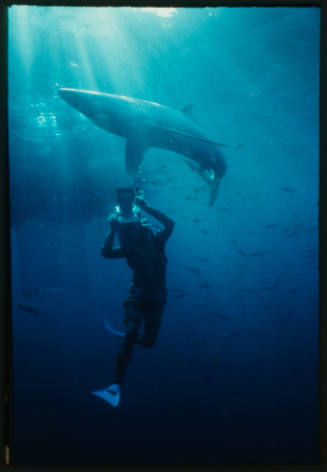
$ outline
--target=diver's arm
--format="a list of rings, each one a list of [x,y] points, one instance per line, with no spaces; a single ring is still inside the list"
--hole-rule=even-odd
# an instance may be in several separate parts
[[[142,198],[136,198],[135,203],[142,209],[149,214],[155,218],[161,223],[164,225],[164,229],[158,233],[163,237],[163,239],[167,240],[170,236],[174,228],[175,224],[175,222],[170,218],[158,210],[153,208],[146,203]]]
[[[119,248],[113,248],[113,246],[115,235],[117,230],[118,224],[115,220],[111,219],[109,220],[110,224],[110,231],[105,240],[104,246],[103,247],[101,253],[102,256],[108,258],[120,258],[124,257],[123,249]]]

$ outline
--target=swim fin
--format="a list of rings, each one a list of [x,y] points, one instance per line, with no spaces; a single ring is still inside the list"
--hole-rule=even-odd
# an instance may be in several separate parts
[[[104,324],[107,330],[112,334],[122,339],[126,338],[125,337],[125,332],[123,332],[113,329],[110,324],[108,319],[106,318],[104,318]]]
[[[110,404],[111,406],[116,407],[118,406],[120,399],[120,388],[118,384],[113,384],[111,385],[105,389],[101,390],[93,391],[92,394],[97,396],[101,398]]]

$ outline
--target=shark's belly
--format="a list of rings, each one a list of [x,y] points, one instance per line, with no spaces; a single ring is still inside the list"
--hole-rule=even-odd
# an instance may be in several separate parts
[[[165,137],[161,136],[155,140],[155,136],[152,140],[152,146],[157,147],[183,155],[197,162],[200,162],[205,165],[209,165],[212,158],[212,145],[209,145],[194,138],[189,138],[185,136],[178,135],[178,133],[172,133],[164,136]]]

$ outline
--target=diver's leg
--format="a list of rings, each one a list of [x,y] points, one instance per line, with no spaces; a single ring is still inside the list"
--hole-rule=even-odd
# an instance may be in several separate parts
[[[131,302],[127,301],[124,305],[125,311],[125,316],[126,334],[119,348],[116,364],[115,379],[114,383],[121,385],[124,374],[129,364],[134,346],[137,341],[138,333],[140,327],[141,321],[141,317],[138,311],[136,306]]]
[[[142,346],[150,348],[154,346],[159,333],[164,307],[164,302],[154,302],[149,304],[148,305],[147,309],[144,315],[144,329],[142,337],[139,342]]]

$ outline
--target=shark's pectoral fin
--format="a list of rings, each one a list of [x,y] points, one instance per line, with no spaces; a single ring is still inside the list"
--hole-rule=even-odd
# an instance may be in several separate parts
[[[131,136],[126,139],[126,151],[125,160],[127,173],[131,176],[135,177],[143,160],[144,155],[148,147],[144,145],[141,140]]]

